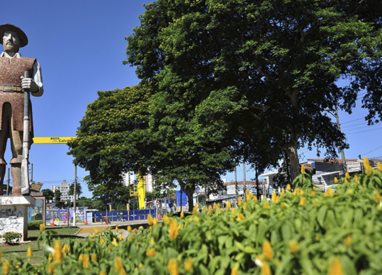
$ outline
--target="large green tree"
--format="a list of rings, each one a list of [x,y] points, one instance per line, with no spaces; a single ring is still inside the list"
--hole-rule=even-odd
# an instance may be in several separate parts
[[[326,157],[336,157],[339,147],[348,147],[344,136],[323,110],[339,108],[350,113],[360,90],[367,87],[363,106],[369,109],[369,123],[378,122],[381,112],[381,23],[382,2],[374,0],[292,0],[203,0],[197,1],[179,0],[175,1],[159,0],[146,6],[146,11],[140,18],[140,24],[128,38],[126,65],[138,66],[136,71],[139,78],[154,85],[156,90],[151,116],[153,130],[167,134],[166,139],[174,141],[209,146],[205,143],[206,137],[216,138],[216,145],[219,141],[245,156],[248,136],[262,136],[252,140],[252,152],[264,145],[272,150],[272,156],[278,158],[287,154],[290,160],[292,181],[298,174],[298,147],[305,146],[317,148],[318,155],[323,148]],[[256,153],[256,161],[270,161]],[[338,81],[346,77],[345,85]]]
[[[80,183],[77,182],[76,185],[76,196],[81,197],[79,196],[83,193],[82,190],[82,185],[81,187]],[[70,183],[68,194],[70,195],[74,195],[74,183],[72,183],[71,185]]]
[[[77,131],[77,138],[69,143],[70,152],[75,158],[76,163],[90,172],[88,178],[89,188],[96,188],[98,184],[105,185],[122,183],[122,173],[129,171],[139,172],[143,174],[151,173],[155,177],[156,187],[163,188],[172,188],[174,181],[178,182],[189,198],[189,204],[192,208],[192,198],[196,185],[212,185],[222,188],[222,183],[219,176],[233,166],[230,148],[220,141],[216,142],[215,135],[220,137],[221,133],[205,138],[203,142],[198,144],[193,141],[192,133],[187,130],[192,126],[187,125],[190,121],[173,120],[174,127],[169,132],[159,131],[152,131],[151,125],[151,111],[155,106],[152,101],[153,88],[148,84],[140,84],[133,87],[127,87],[121,90],[98,92],[99,98],[89,105]],[[188,139],[178,141],[171,138],[174,134],[187,135]]]
[[[48,189],[44,189],[40,191],[42,192],[44,197],[45,197],[47,201],[53,200],[53,199],[55,195],[52,190]]]

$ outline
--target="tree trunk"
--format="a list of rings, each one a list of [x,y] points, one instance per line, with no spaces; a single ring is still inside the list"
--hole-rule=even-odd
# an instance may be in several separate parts
[[[194,206],[193,201],[193,194],[195,190],[195,187],[193,186],[189,187],[188,185],[186,188],[186,184],[180,178],[176,177],[177,180],[182,190],[186,193],[188,202],[188,205],[189,211],[193,211],[192,210]]]
[[[297,151],[297,142],[298,141],[294,142],[294,145],[288,146],[287,151],[288,156],[290,161],[290,169],[291,183],[299,174],[299,161]]]

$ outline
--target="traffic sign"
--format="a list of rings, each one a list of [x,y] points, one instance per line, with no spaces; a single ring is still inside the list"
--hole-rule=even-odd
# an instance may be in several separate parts
[[[34,143],[37,144],[66,144],[67,142],[72,140],[76,138],[77,137],[34,137],[33,140]]]

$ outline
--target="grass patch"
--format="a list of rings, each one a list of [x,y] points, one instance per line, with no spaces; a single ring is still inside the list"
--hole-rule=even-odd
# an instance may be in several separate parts
[[[13,245],[0,245],[0,250],[2,251],[4,260],[7,259],[14,259],[18,256],[25,260],[28,259],[27,255],[27,251],[28,247],[31,247],[33,255],[30,260],[30,263],[34,265],[40,263],[44,258],[44,248],[42,243],[40,241],[40,248],[39,250],[36,241],[40,233],[40,230],[28,230],[28,243],[19,244]],[[53,230],[57,232],[57,236],[61,241],[62,245],[69,239],[79,239],[80,242],[84,238],[74,235],[80,228],[77,228],[53,227],[45,229],[48,230]]]

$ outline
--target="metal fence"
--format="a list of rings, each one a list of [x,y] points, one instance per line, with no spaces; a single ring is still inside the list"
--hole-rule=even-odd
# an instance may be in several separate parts
[[[163,209],[148,209],[144,210],[140,210],[120,211],[105,211],[93,212],[93,222],[116,221],[130,221],[147,220],[149,214],[151,214],[153,218],[158,218],[160,214],[162,218],[167,212],[167,210]],[[158,215],[157,217],[157,213],[158,211]]]

